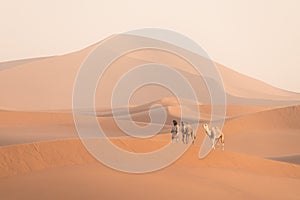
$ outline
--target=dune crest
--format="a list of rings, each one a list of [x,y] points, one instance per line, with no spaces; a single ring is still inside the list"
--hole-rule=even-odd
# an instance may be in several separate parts
[[[15,145],[0,147],[1,161],[0,165],[1,177],[14,176],[19,174],[30,173],[35,171],[74,165],[84,165],[98,162],[83,146],[79,139],[70,139],[66,140],[61,140]],[[227,151],[223,152],[219,150],[211,153],[207,158],[199,160],[198,157],[199,146],[192,146],[185,154],[182,158],[175,162],[175,165],[169,168],[180,167],[193,167],[206,168],[206,167],[236,170],[240,170],[253,173],[271,176],[296,178],[300,178],[300,166],[299,166],[262,159]],[[125,150],[133,150],[136,152],[145,151],[145,145],[146,143],[138,145],[134,139],[128,138],[111,139],[112,141]],[[169,138],[162,135],[147,141],[148,145],[159,149]],[[267,170],[271,168],[273,169],[271,171]]]

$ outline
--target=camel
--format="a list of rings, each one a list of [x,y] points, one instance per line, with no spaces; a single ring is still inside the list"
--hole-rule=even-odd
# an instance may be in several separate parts
[[[184,144],[188,144],[189,142],[189,137],[191,137],[192,141],[192,143],[193,145],[196,138],[196,135],[193,130],[190,124],[186,122],[181,121],[181,127],[182,137],[182,141]]]
[[[212,142],[212,146],[214,150],[215,149],[215,145],[219,143],[217,142],[221,142],[222,146],[222,150],[224,150],[225,143],[223,142],[225,142],[224,133],[217,127],[212,127],[210,130],[208,125],[206,122],[204,125],[203,123],[203,128],[204,128],[207,135],[208,135]]]

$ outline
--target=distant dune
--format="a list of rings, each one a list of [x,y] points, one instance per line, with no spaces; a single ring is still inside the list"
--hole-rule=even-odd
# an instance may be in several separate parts
[[[2,108],[7,108],[17,110],[57,110],[66,109],[70,110],[72,107],[72,99],[73,85],[80,66],[86,57],[97,45],[93,45],[80,51],[60,56],[45,58],[36,62],[28,62],[24,63],[18,67],[12,67],[6,70],[0,71],[0,90],[1,94],[0,104]],[[111,93],[116,81],[133,66],[147,63],[156,62],[174,67],[180,71],[194,86],[200,95],[198,97],[200,102],[205,103],[210,102],[209,94],[203,78],[196,74],[191,65],[176,55],[158,50],[143,50],[127,54],[115,61],[106,72],[99,84],[104,83],[105,87],[98,89],[96,92],[97,107],[101,108],[109,106]],[[262,82],[235,72],[219,64],[216,64],[221,74],[227,94],[227,103],[235,105],[249,105],[253,106],[260,105],[294,105],[300,103],[300,94],[286,91],[268,85]],[[150,93],[151,88],[147,88],[148,94],[141,93],[134,95],[132,101],[135,105],[158,100],[165,97],[170,97],[170,93],[161,88],[154,87]],[[199,62],[204,64],[210,62],[205,57],[199,57]]]
[[[39,58],[31,58],[19,60],[12,61],[0,62],[0,71],[3,70],[15,67],[18,67],[24,64],[26,64],[42,60],[50,57],[41,57]]]

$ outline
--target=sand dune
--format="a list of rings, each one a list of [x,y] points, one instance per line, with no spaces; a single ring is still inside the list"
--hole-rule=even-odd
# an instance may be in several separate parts
[[[291,107],[287,107],[274,109],[243,116],[227,121],[223,130],[226,134],[227,138],[227,145],[230,150],[262,157],[280,157],[293,154],[298,154],[300,151],[299,145],[300,137],[300,129],[299,120],[300,113],[299,106],[293,106]]]
[[[300,165],[300,155],[285,155],[287,156],[277,157],[270,157],[269,159],[280,161],[285,162],[291,163],[295,164]]]
[[[1,159],[1,177],[5,177],[20,174],[28,173],[33,171],[70,165],[76,165],[90,163],[98,163],[87,151],[82,144],[79,139],[70,139],[68,140],[63,140],[49,141],[36,143],[15,145],[1,147],[1,157],[5,159]],[[199,160],[198,157],[199,146],[195,145],[190,148],[185,154],[185,155],[176,162],[174,167],[182,166],[227,168],[232,169],[249,170],[254,173],[278,176],[287,176],[293,178],[299,178],[300,176],[299,166],[287,164],[279,162],[244,155],[227,151],[223,152],[219,150],[214,151],[206,159]],[[145,150],[145,145],[136,143],[136,140],[131,138],[115,139],[111,139],[125,150],[129,150],[128,147],[133,148],[135,152],[148,152],[152,151],[151,149]],[[161,145],[169,142],[169,136],[162,135],[147,141],[150,146],[160,149]],[[265,168],[273,167],[271,171],[265,170]],[[136,146],[132,146],[133,143]]]
[[[187,198],[191,199],[206,198],[222,199],[226,198],[235,199],[259,199],[272,198],[297,199],[299,195],[300,177],[300,166],[276,162],[229,152],[215,151],[202,161],[197,159],[198,149],[195,145],[184,156],[173,165],[157,172],[140,175],[128,174],[115,171],[97,163],[86,151],[78,140],[65,140],[37,143],[33,144],[1,147],[1,157],[6,158],[1,160],[1,174],[2,178],[0,182],[0,191],[3,198],[7,199],[22,198],[39,199],[44,197],[58,199],[107,198],[112,199],[125,197],[130,198],[139,198],[150,199],[157,198],[178,199]],[[122,144],[124,148],[131,140],[125,139]],[[149,144],[157,146],[157,141],[151,140]],[[26,180],[31,180],[29,185]],[[19,192],[11,192],[15,189]],[[37,189],[41,192],[36,193]],[[160,141],[165,139],[161,137]],[[137,190],[142,185],[143,187]]]
[[[300,173],[299,159],[300,151],[300,94],[279,89],[262,82],[233,71],[223,65],[216,63],[223,80],[227,99],[224,133],[226,148],[225,152],[218,150],[213,151],[204,159],[198,160],[198,152],[205,134],[201,126],[197,131],[197,141],[180,159],[170,166],[156,172],[138,175],[122,173],[108,168],[101,164],[87,152],[78,137],[72,114],[72,92],[78,70],[86,57],[98,45],[96,44],[79,51],[60,56],[24,60],[0,63],[0,194],[3,199],[118,199],[196,199],[299,199]],[[97,120],[113,144],[125,150],[138,153],[143,153],[157,150],[170,142],[171,119],[180,119],[181,109],[189,114],[184,120],[197,123],[209,122],[212,108],[207,86],[187,61],[176,55],[169,52],[151,49],[129,52],[113,62],[100,81],[95,94],[95,103]],[[158,85],[148,85],[140,88],[133,93],[128,105],[122,105],[112,108],[110,98],[116,82],[133,66],[156,62],[173,67],[189,81],[198,93],[198,100],[180,99],[183,105],[180,107],[177,99],[172,92]],[[117,117],[123,120],[131,120],[141,127],[146,126],[150,121],[149,109],[153,117],[152,123],[157,126],[164,125],[157,136],[142,139],[129,137],[117,126],[111,109]],[[83,108],[75,112],[87,118],[94,116],[92,108]],[[161,114],[162,108],[166,112],[166,122],[156,120]],[[205,64],[212,62],[203,57],[199,57],[199,64]],[[90,123],[83,123],[87,134],[90,130]],[[207,76],[209,81],[215,85],[214,77]],[[194,116],[197,109],[201,113],[199,118]],[[142,37],[137,42],[144,42]],[[113,46],[109,51],[115,51]],[[103,142],[103,137],[97,139]],[[126,115],[128,109],[130,116]]]
[[[4,111],[0,111],[0,118],[1,122],[0,127],[1,130],[0,135],[1,138],[0,145],[8,145],[37,142],[48,140],[54,140],[66,138],[78,138],[72,114],[70,110],[40,112]],[[155,118],[155,116],[161,114],[161,109],[165,109],[166,113],[166,123],[160,133],[168,133],[171,129],[170,125],[172,120],[175,119],[180,120],[181,109],[185,110],[184,112],[189,114],[190,118],[184,119],[191,122],[202,122],[210,120],[211,107],[208,105],[195,105],[188,101],[183,101],[183,108],[179,107],[178,103],[175,99],[169,98],[149,103],[143,105],[135,106],[129,108],[130,115],[124,115],[126,108],[121,108],[115,113],[118,118],[125,120],[134,120],[135,123],[142,126],[148,124],[150,121],[149,109],[154,105],[160,104],[162,108],[152,110],[151,113],[153,119],[152,123],[160,125],[164,123],[164,121],[160,121]],[[111,110],[99,110],[97,113],[99,124],[109,137],[126,136],[118,127],[114,120]],[[230,106],[227,107],[227,118],[230,119],[261,111],[271,109],[267,107]],[[199,109],[200,115],[200,119],[193,118],[192,115],[194,109]],[[82,111],[83,115],[93,115],[88,111]],[[87,132],[89,129],[89,124],[86,124]]]
[[[50,112],[27,112],[5,111],[0,111],[0,122],[1,120],[0,129],[0,146],[6,145],[10,145],[26,143],[30,143],[39,141],[50,140],[54,140],[66,138],[76,138],[77,136],[74,124],[72,115],[70,114]]]
[[[298,199],[299,195],[299,180],[292,178],[286,178],[265,176],[239,171],[233,171],[229,169],[197,168],[175,168],[171,170],[136,176],[120,173],[101,167],[97,164],[89,164],[91,165],[66,167],[38,172],[33,173],[29,175],[18,176],[5,179],[1,182],[1,193],[3,198],[8,199],[77,199],[118,199],[122,198],[139,199],[197,199],[201,198],[214,199]],[[30,181],[30,186],[27,182]]]
[[[228,117],[223,131],[226,135],[226,145],[230,150],[234,151],[262,157],[279,157],[292,154],[296,154],[300,152],[298,142],[300,138],[299,115],[299,106],[270,109],[271,108],[259,107],[227,106]],[[49,112],[24,112],[0,111],[1,125],[1,145],[9,145],[61,139],[66,138],[78,138],[73,120],[73,116],[69,113]],[[98,117],[99,123],[106,134],[110,137],[114,137],[127,136],[116,124],[110,112],[107,112],[105,117]],[[150,122],[148,110],[152,104],[145,105],[131,108],[132,113],[131,118],[138,124],[142,126]],[[179,118],[179,107],[174,103],[164,104],[164,99],[161,104],[167,106],[167,119],[166,124],[161,131],[161,133],[168,133],[170,129],[171,120],[175,118]],[[200,120],[209,121],[209,107],[202,105],[200,107],[201,116]],[[198,135],[205,135],[200,125]],[[87,131],[90,126],[87,124]],[[162,124],[162,122],[154,122]]]
[[[0,91],[2,95],[0,102],[1,108],[8,108],[14,110],[49,110],[72,109],[72,99],[73,85],[80,66],[86,57],[96,46],[96,44],[80,51],[64,55],[47,58],[34,62],[24,63],[18,67],[13,67],[0,72]],[[106,83],[104,88],[100,91],[96,92],[96,99],[100,108],[107,107],[110,103],[110,95],[115,82],[122,75],[134,66],[158,61],[162,64],[171,66],[179,70],[189,81],[194,83],[196,89],[201,95],[198,97],[200,102],[209,100],[206,86],[203,80],[199,76],[194,73],[191,66],[181,58],[175,55],[157,50],[142,50],[139,52],[133,52],[125,55],[114,62],[101,80]],[[228,103],[237,105],[246,104],[254,106],[257,104],[263,104],[267,105],[272,104],[288,105],[300,103],[300,95],[296,93],[285,91],[268,85],[262,82],[237,73],[223,66],[218,64],[218,68],[224,81],[228,99]],[[133,101],[135,105],[142,103],[154,101],[166,97],[170,97],[170,93],[156,87],[151,90],[148,88],[147,96],[143,93],[134,97]],[[203,57],[199,57],[201,63],[206,63],[211,62]]]
[[[42,59],[50,58],[48,57],[41,57],[39,58],[32,58],[19,60],[11,61],[1,62],[0,65],[0,71],[2,70],[9,69],[14,67],[18,67],[22,65],[34,62],[44,60]]]
[[[247,115],[241,116],[227,122],[228,126],[228,132],[230,128],[230,133],[234,133],[239,132],[243,130],[259,130],[282,129],[300,129],[299,119],[300,121],[300,106],[290,106],[288,107],[276,108],[269,110],[262,111]],[[230,124],[235,124],[234,126]],[[226,126],[225,129],[226,131]]]

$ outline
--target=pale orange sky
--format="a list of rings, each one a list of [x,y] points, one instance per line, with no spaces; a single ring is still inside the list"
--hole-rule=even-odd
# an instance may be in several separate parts
[[[136,0],[125,1],[109,0],[82,1],[70,0],[61,1],[55,0],[48,1],[30,0],[24,1],[13,0],[0,3],[0,20],[1,32],[0,43],[1,49],[0,62],[25,58],[63,54],[78,50],[97,42],[112,34],[139,28],[149,27],[164,28],[173,30],[188,36],[205,49],[212,59],[233,69],[271,84],[284,89],[300,92],[299,74],[300,70],[300,0],[255,0],[249,1],[235,0],[194,0],[176,1],[166,0],[162,1]]]

